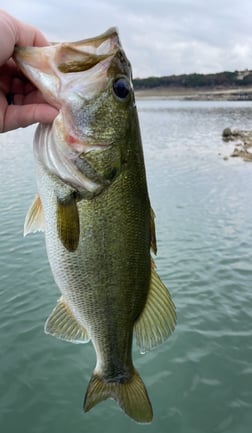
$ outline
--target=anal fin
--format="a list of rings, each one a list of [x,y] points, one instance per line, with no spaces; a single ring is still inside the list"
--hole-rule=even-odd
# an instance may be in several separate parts
[[[136,322],[134,328],[137,344],[139,347],[142,354],[148,351],[165,341],[174,330],[176,322],[176,309],[169,292],[156,272],[153,264],[151,271],[151,279],[149,292],[145,307],[142,313]]]
[[[56,337],[60,339],[74,343],[86,343],[90,340],[87,332],[85,328],[80,325],[72,314],[63,297],[61,297],[58,302],[56,306],[46,321],[44,329],[45,333]]]

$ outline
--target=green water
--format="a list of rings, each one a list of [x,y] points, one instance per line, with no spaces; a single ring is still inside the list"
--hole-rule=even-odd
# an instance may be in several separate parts
[[[17,131],[0,136],[0,237],[1,241],[0,260],[0,432],[49,433],[143,432],[158,433],[250,433],[252,423],[252,164],[236,159],[223,160],[224,156],[231,153],[233,145],[224,144],[221,139],[221,131],[228,126],[252,128],[252,107],[250,103],[185,102],[161,101],[138,101],[151,200],[156,216],[158,247],[157,265],[159,273],[170,290],[177,307],[178,323],[174,335],[163,345],[151,353],[140,355],[134,346],[134,361],[148,389],[154,412],[154,422],[148,426],[137,425],[125,416],[113,401],[103,402],[86,415],[81,411],[85,390],[95,363],[95,355],[91,345],[71,345],[43,334],[44,322],[54,306],[59,295],[48,266],[42,234],[35,234],[23,239],[22,232],[26,211],[36,193],[31,147],[34,128]]]

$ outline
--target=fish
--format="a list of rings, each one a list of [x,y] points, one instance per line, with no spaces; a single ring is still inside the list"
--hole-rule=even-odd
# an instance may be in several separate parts
[[[61,293],[60,298],[45,323],[45,333],[72,343],[86,343],[91,340],[96,354],[96,364],[86,391],[83,408],[86,413],[97,404],[109,398],[114,399],[125,413],[137,423],[150,423],[153,418],[153,411],[146,387],[134,366],[132,356],[133,336],[141,353],[149,351],[165,341],[174,330],[176,322],[176,309],[169,292],[157,273],[153,257],[157,252],[155,229],[155,216],[150,204],[147,183],[142,142],[132,80],[132,69],[121,44],[117,29],[113,28],[98,36],[75,42],[54,43],[46,47],[16,47],[14,56],[16,62],[24,74],[42,93],[46,101],[58,109],[59,113],[52,124],[39,124],[34,135],[34,159],[38,193],[27,214],[24,226],[24,235],[44,230],[48,259],[54,279]]]

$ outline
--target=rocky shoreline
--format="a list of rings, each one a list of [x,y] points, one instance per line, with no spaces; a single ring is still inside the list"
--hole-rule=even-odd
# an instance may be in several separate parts
[[[233,157],[239,157],[243,159],[244,161],[248,161],[252,162],[252,130],[241,130],[237,129],[225,128],[223,131],[222,135],[222,139],[226,142],[235,142],[235,146],[234,150],[230,156]],[[224,159],[228,159],[226,156]]]
[[[156,87],[156,88],[140,90],[135,91],[136,99],[162,99],[177,100],[200,101],[252,101],[252,87],[244,89],[244,88],[228,88],[203,89],[188,88],[186,89],[181,87],[177,88],[173,87],[167,88]],[[223,130],[222,135],[223,142],[234,142],[235,148],[229,157],[239,157],[246,161],[252,161],[252,130],[242,130],[228,127]],[[228,160],[228,156],[224,156],[224,160]]]

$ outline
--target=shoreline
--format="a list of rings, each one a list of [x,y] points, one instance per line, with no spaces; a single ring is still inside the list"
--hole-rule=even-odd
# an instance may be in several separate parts
[[[183,87],[175,88],[176,87],[166,88],[157,87],[155,88],[139,90],[135,90],[135,95],[137,99],[159,99],[182,100],[201,101],[205,100],[209,101],[213,100],[228,101],[252,101],[252,87],[244,88],[245,87],[237,88],[218,88],[212,89],[206,88],[202,89],[196,88],[181,88]]]

